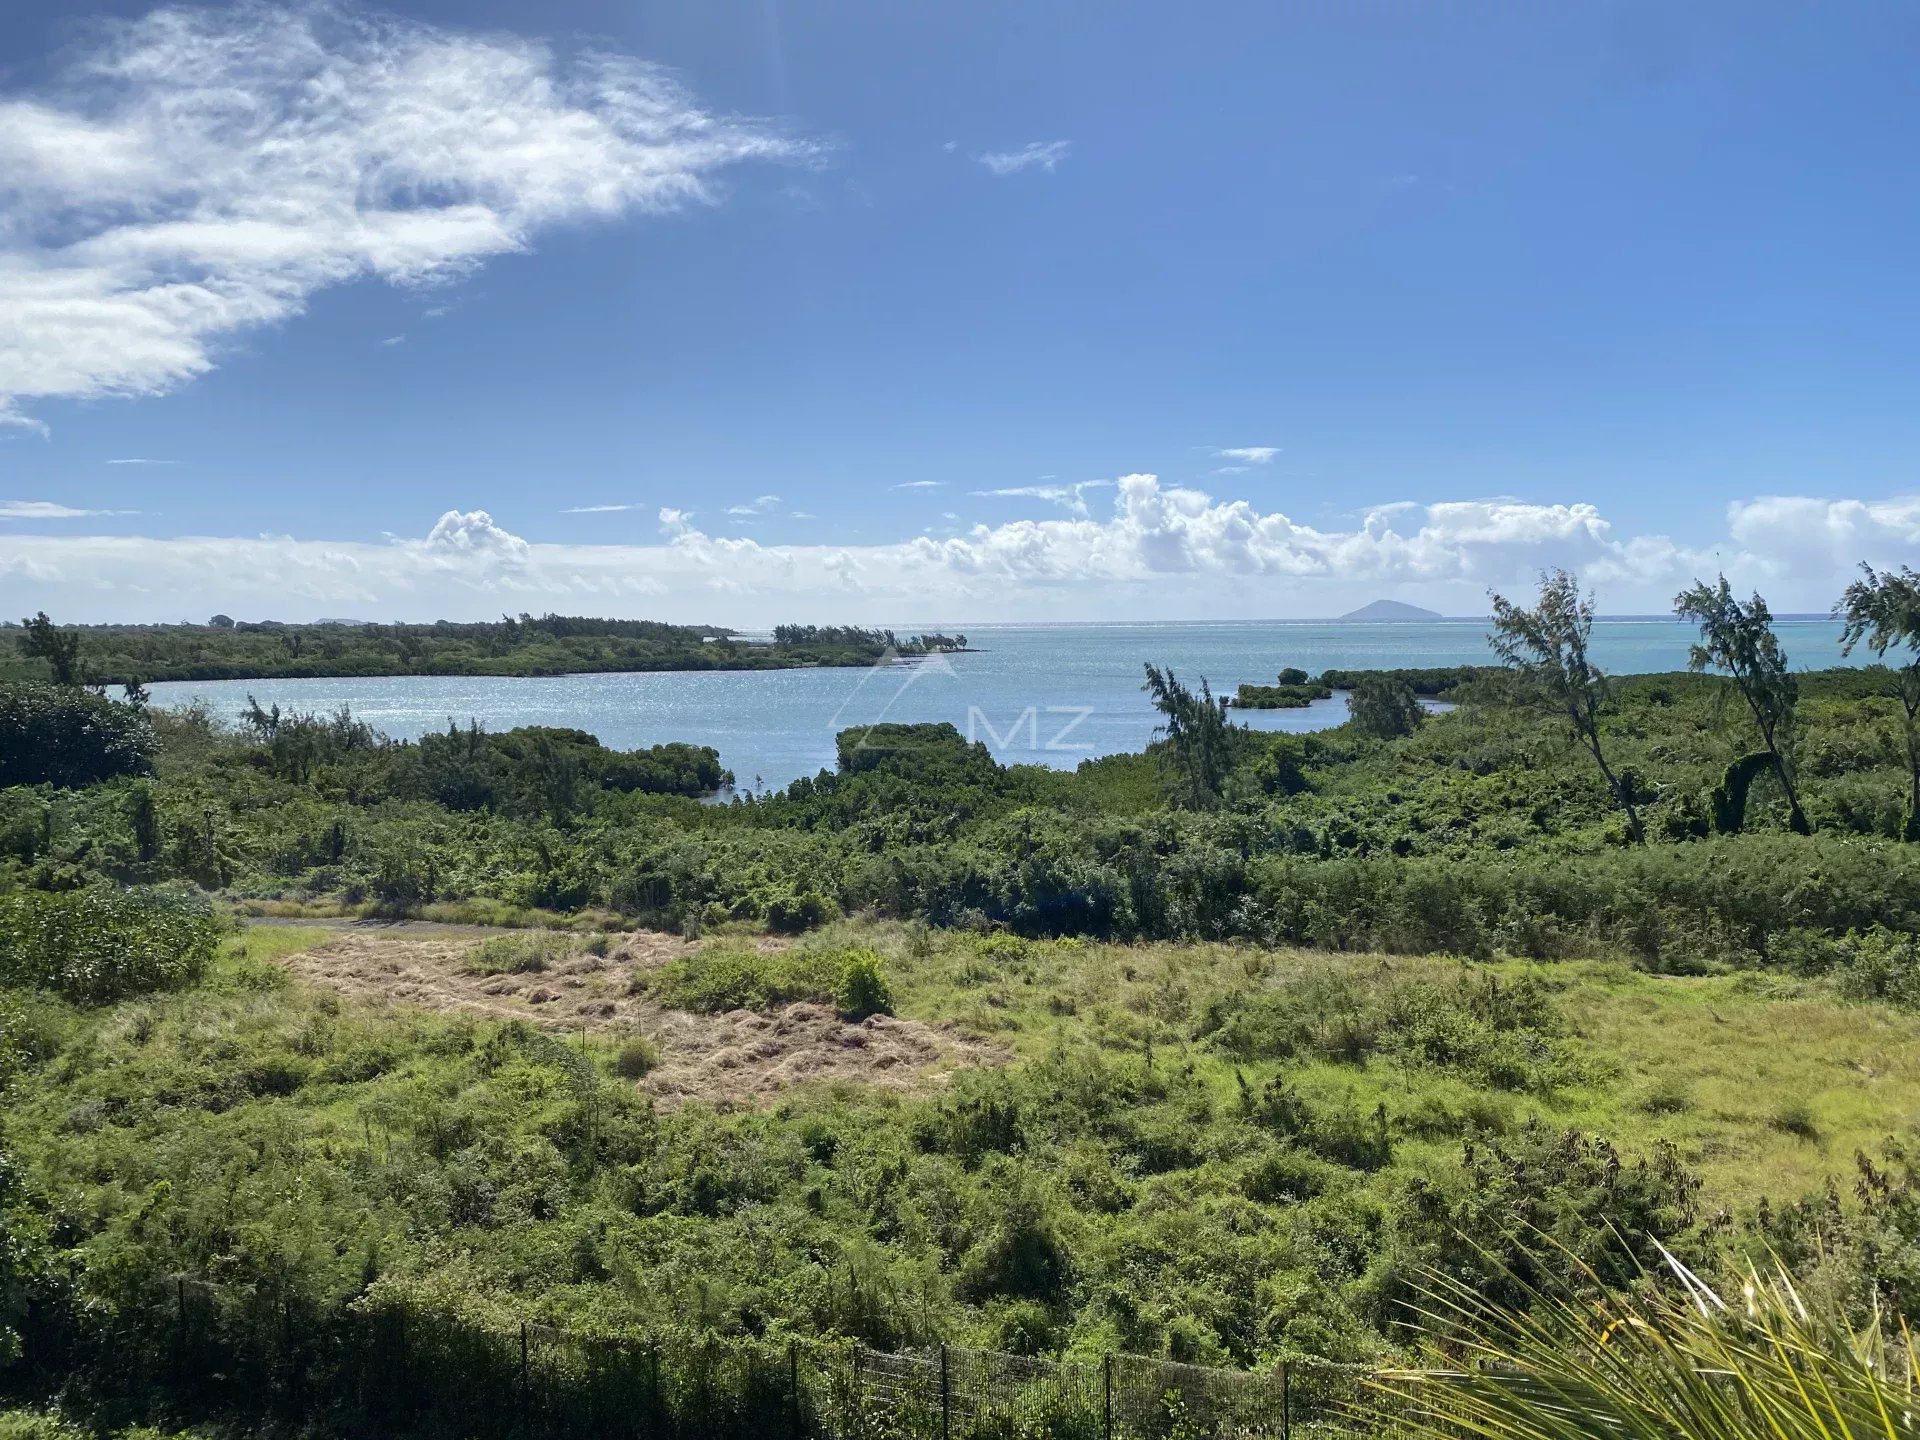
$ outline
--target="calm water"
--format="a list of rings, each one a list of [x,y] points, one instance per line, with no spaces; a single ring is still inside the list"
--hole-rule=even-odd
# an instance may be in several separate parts
[[[1171,665],[1182,678],[1230,692],[1241,682],[1270,683],[1283,665],[1307,670],[1487,663],[1484,621],[1430,623],[1247,622],[963,627],[978,651],[879,669],[589,675],[536,679],[474,677],[265,680],[155,684],[154,701],[167,706],[202,700],[219,713],[237,717],[249,694],[284,709],[330,711],[343,704],[390,736],[411,738],[473,717],[495,731],[524,724],[583,728],[619,749],[675,740],[714,745],[744,787],[778,787],[833,765],[835,732],[875,721],[950,721],[1005,761],[1070,767],[1091,756],[1142,749],[1158,721],[1141,688],[1143,662]],[[1681,670],[1694,629],[1671,620],[1596,623],[1593,648],[1597,662],[1617,674]],[[1793,662],[1809,668],[1839,663],[1836,623],[1788,620],[1777,626]],[[1239,718],[1257,729],[1301,731],[1336,725],[1346,717],[1346,698],[1340,695],[1302,710],[1241,712]]]

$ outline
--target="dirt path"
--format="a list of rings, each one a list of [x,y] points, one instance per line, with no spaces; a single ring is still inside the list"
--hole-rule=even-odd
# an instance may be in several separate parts
[[[520,932],[420,922],[321,922],[337,934],[316,947],[285,957],[282,963],[304,979],[365,1001],[528,1021],[578,1033],[584,1025],[590,1042],[613,1047],[635,1033],[651,1037],[659,1046],[662,1062],[637,1085],[671,1105],[690,1098],[752,1104],[812,1081],[854,1081],[904,1090],[936,1087],[958,1068],[1001,1059],[991,1048],[941,1028],[884,1015],[853,1023],[842,1019],[830,1007],[802,1002],[762,1011],[703,1015],[665,1009],[632,986],[634,974],[695,952],[697,945],[672,935],[645,931],[615,936],[605,957],[580,950],[539,971],[521,974],[476,974],[469,961],[481,939]]]

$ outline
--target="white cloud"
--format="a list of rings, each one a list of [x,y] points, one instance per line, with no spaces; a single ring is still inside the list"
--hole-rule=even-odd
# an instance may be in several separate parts
[[[396,347],[404,344],[408,338],[406,334],[400,333],[388,337],[382,340],[381,344],[386,347]]]
[[[77,508],[54,502],[42,501],[8,500],[0,502],[0,520],[41,520],[68,519],[112,515],[134,514],[139,512],[122,510]]]
[[[325,3],[286,7],[244,2],[224,9],[169,8],[94,29],[92,42],[42,91],[0,96],[0,423],[43,429],[22,407],[39,398],[160,395],[214,367],[221,346],[246,331],[295,317],[316,290],[369,277],[411,286],[460,277],[497,255],[525,249],[543,227],[629,213],[661,213],[714,199],[718,172],[741,161],[805,159],[813,149],[759,123],[706,112],[666,72],[625,56],[587,52],[563,61],[542,43],[497,34],[473,35]]]
[[[177,460],[134,457],[106,459],[105,463],[109,465],[148,466],[172,466],[180,464]]]
[[[463,556],[479,556],[515,564],[524,562],[531,551],[528,543],[496,524],[488,512],[481,510],[466,512],[450,510],[442,515],[430,532],[425,543],[426,550],[433,553]]]
[[[768,494],[756,497],[753,501],[728,507],[726,514],[737,517],[750,517],[762,515],[780,505],[782,499],[777,495]]]
[[[1691,578],[1724,569],[1737,586],[1759,586],[1778,611],[1825,610],[1862,558],[1890,564],[1920,546],[1920,496],[1874,501],[1765,497],[1731,507],[1726,533],[1686,544],[1656,533],[1624,535],[1592,504],[1491,499],[1379,505],[1331,530],[1139,474],[1120,478],[1107,513],[1018,521],[884,543],[854,543],[844,531],[805,545],[778,545],[702,531],[688,510],[660,509],[661,539],[649,545],[531,543],[485,511],[448,510],[423,538],[376,542],[264,537],[156,537],[0,532],[0,614],[41,608],[67,619],[154,620],[211,610],[297,618],[344,613],[477,619],[524,607],[755,625],[800,612],[891,623],[906,614],[942,613],[969,618],[1328,614],[1389,592],[1454,614],[1480,612],[1488,586],[1524,590],[1543,566],[1568,565],[1596,585],[1609,611],[1658,611]]]
[[[942,488],[946,482],[934,480],[915,480],[896,484],[889,488],[896,490],[914,490]]]
[[[1042,484],[981,490],[970,492],[974,497],[991,498],[1018,498],[1037,499],[1060,505],[1075,515],[1084,516],[1089,512],[1084,498],[1087,489],[1112,488],[1116,482],[1105,480],[1095,480],[1068,484]]]
[[[620,512],[646,508],[642,505],[637,503],[616,503],[570,507],[559,513],[567,514],[591,514]]]
[[[975,158],[993,174],[1002,177],[1033,169],[1051,172],[1070,155],[1071,142],[1064,140],[1030,142],[1014,150],[979,154]]]
[[[1279,448],[1270,446],[1217,447],[1213,453],[1216,458],[1239,462],[1246,465],[1263,465],[1269,463],[1279,452]]]

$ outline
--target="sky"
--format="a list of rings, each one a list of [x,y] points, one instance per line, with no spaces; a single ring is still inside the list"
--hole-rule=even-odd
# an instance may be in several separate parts
[[[0,612],[81,620],[478,618],[547,611],[730,624],[1323,617],[1385,596],[1467,615],[1551,565],[1576,569],[1611,613],[1658,613],[1687,581],[1722,571],[1784,612],[1826,610],[1858,566],[1920,558],[1916,129],[1920,9],[1884,4],[1517,4],[814,0],[413,0],[397,8],[15,0],[0,8]]]

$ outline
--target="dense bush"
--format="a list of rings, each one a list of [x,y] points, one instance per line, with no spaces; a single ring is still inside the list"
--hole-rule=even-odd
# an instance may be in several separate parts
[[[738,1009],[758,1009],[799,1000],[833,1002],[843,973],[838,957],[828,952],[807,950],[770,952],[722,943],[712,946],[640,976],[640,983],[665,1006],[702,1013],[714,1013]]]
[[[0,898],[0,983],[53,990],[80,1003],[95,1004],[146,991],[184,985],[197,978],[211,958],[223,927],[204,898],[173,890],[124,890],[98,886],[62,893],[28,892]]]
[[[143,774],[150,768],[155,741],[151,725],[139,709],[75,686],[22,682],[0,683],[0,787],[48,784],[61,787],[83,787],[121,776]]]

